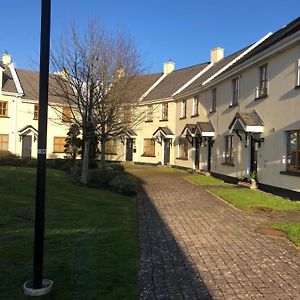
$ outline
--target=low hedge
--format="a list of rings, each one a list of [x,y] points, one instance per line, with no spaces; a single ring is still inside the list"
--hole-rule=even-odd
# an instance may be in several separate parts
[[[113,190],[122,194],[131,196],[137,194],[137,193],[139,189],[139,185],[137,181],[133,176],[126,174],[120,174],[112,179],[109,183],[109,185]]]
[[[88,172],[88,186],[91,187],[106,187],[108,186],[110,181],[115,177],[120,174],[120,172],[112,169],[90,169]]]

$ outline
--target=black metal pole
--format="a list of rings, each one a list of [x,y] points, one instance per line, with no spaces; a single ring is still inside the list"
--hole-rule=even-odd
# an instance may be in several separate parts
[[[40,70],[39,93],[39,109],[38,132],[38,145],[36,181],[36,194],[35,217],[34,257],[33,276],[33,287],[36,289],[42,288],[43,272],[44,233],[45,198],[46,160],[47,127],[48,109],[48,99],[49,77],[49,63],[50,41],[50,29],[51,7],[51,0],[42,0],[41,23],[40,57]]]

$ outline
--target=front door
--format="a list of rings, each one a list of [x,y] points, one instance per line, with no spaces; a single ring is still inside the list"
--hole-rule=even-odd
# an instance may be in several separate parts
[[[200,159],[199,158],[200,146],[198,138],[194,138],[195,148],[195,169],[199,169],[199,163]]]
[[[250,175],[254,172],[258,173],[257,172],[257,160],[258,144],[252,136],[251,135],[251,140],[250,145],[251,143],[250,164]]]
[[[31,158],[32,139],[32,136],[26,135],[27,136],[23,136],[22,141],[22,158]]]
[[[126,141],[126,161],[132,161],[133,159],[133,139],[131,138],[127,138]]]
[[[164,146],[163,145],[164,149],[164,159],[163,164],[166,165],[170,163],[170,139],[165,139],[163,140]]]

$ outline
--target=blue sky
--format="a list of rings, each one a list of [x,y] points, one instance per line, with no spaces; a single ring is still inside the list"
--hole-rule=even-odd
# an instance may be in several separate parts
[[[52,0],[52,30],[51,34],[52,44],[57,40],[62,29],[73,21],[82,27],[87,23],[89,18],[97,18],[110,30],[124,29],[131,34],[144,57],[145,64],[150,72],[162,72],[162,64],[171,58],[176,63],[176,69],[203,62],[209,60],[209,50],[218,46],[223,47],[227,55],[259,39],[270,31],[274,32],[300,15],[300,0],[233,1],[169,0],[122,0],[111,1],[89,0]],[[18,68],[36,69],[39,59],[40,1],[9,0],[1,3],[2,35],[1,33],[0,52],[9,51]]]

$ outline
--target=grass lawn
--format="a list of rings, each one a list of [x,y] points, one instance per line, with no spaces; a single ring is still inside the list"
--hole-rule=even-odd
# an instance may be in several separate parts
[[[260,191],[247,189],[243,188],[236,188],[214,188],[210,189],[210,191],[221,197],[228,202],[239,208],[243,210],[249,210],[260,207],[269,208],[275,210],[300,210],[300,203],[295,202],[287,200],[281,197],[269,194],[264,193]]]
[[[188,180],[194,183],[201,185],[227,185],[222,180],[215,178],[211,176],[193,175],[189,175],[185,177]]]
[[[286,233],[288,238],[293,242],[299,247],[300,247],[300,222],[295,222],[291,223],[283,223],[271,224],[271,226],[269,227],[280,230]]]
[[[54,288],[51,294],[40,298],[45,299],[69,300],[82,299],[138,299],[137,277],[139,249],[138,245],[136,200],[109,191],[94,189],[73,185],[69,177],[63,172],[55,170],[47,170],[47,177],[46,222],[44,269],[44,278],[54,279]],[[22,294],[22,286],[25,281],[32,278],[33,217],[34,211],[35,179],[35,169],[0,167],[0,299],[32,299]]]

